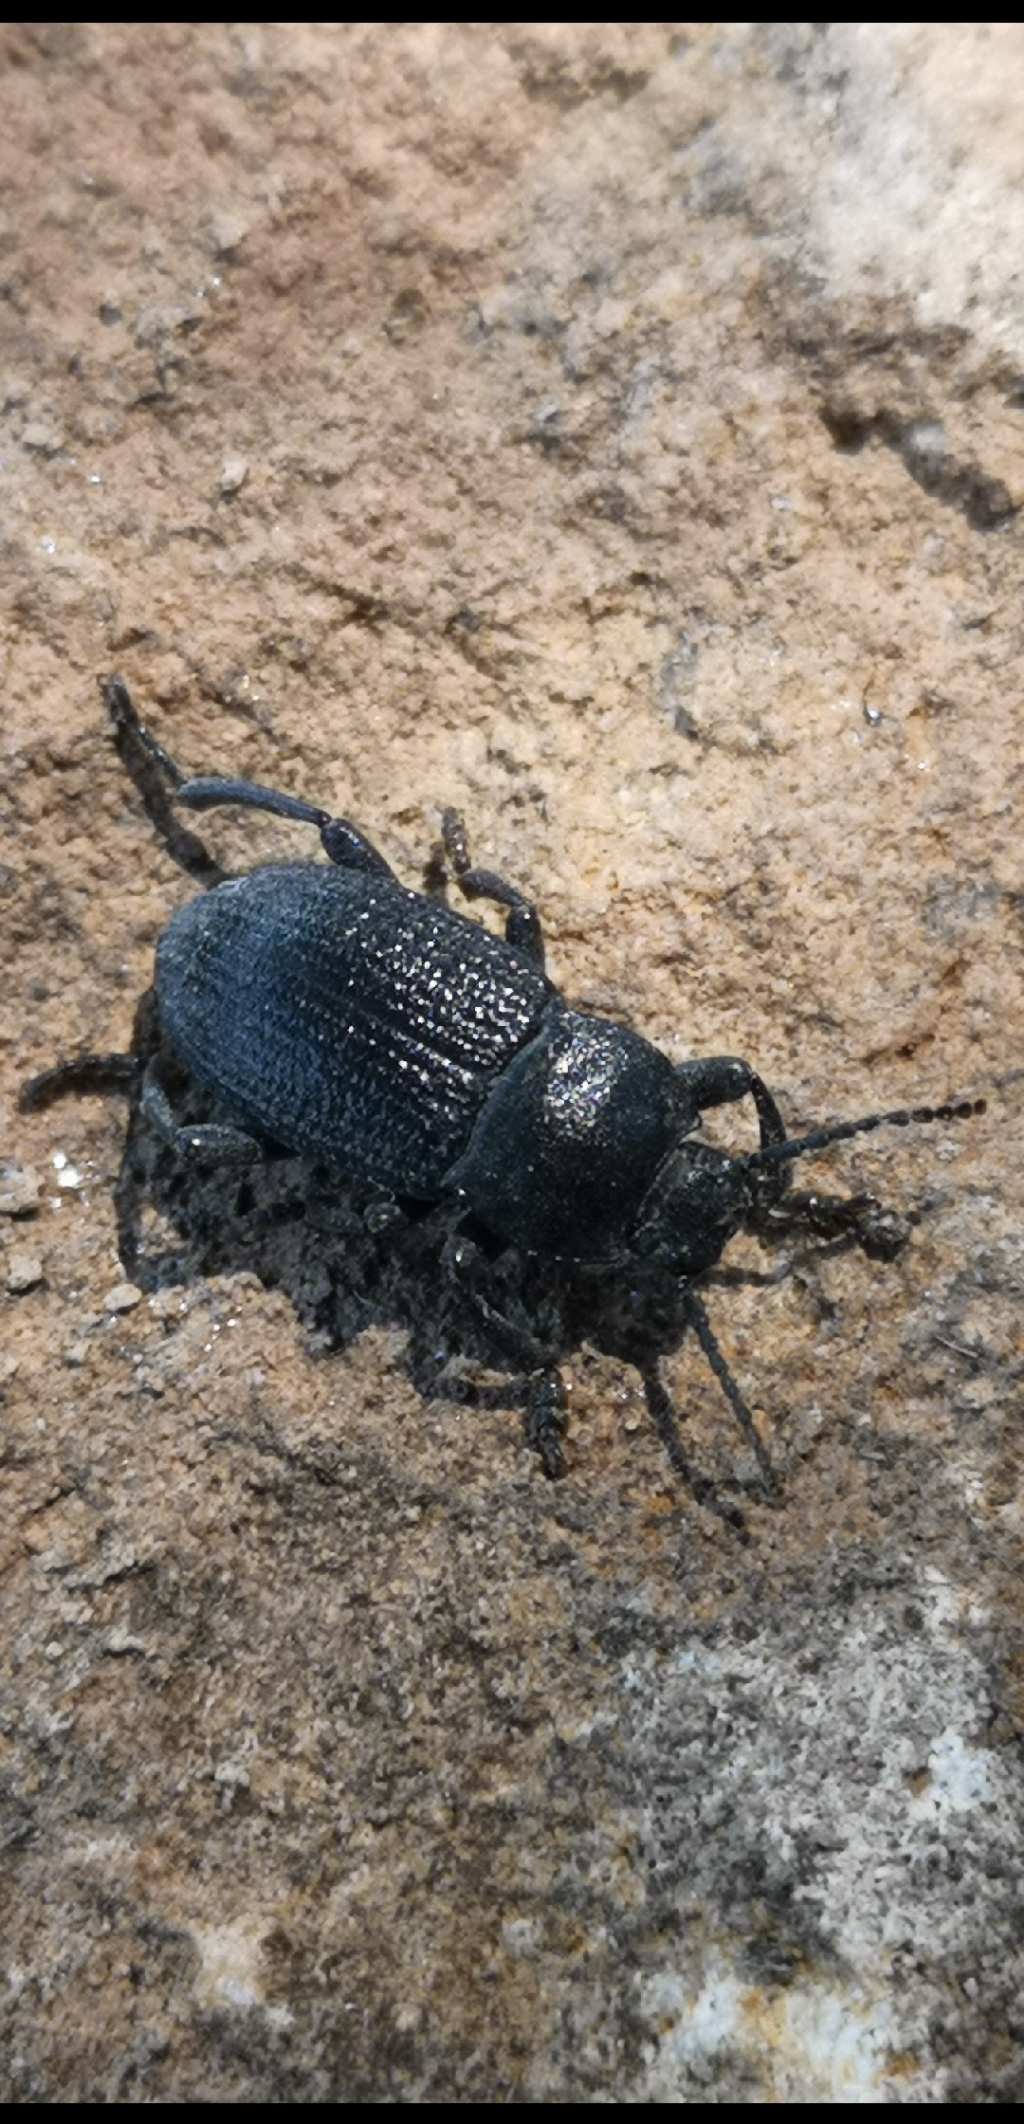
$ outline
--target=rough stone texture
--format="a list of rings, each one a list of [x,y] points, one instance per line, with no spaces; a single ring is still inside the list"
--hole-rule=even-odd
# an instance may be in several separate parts
[[[1024,33],[1016,26],[287,26],[31,26],[2,30],[3,763],[3,1231],[41,1276],[3,1305],[1,2091],[6,2099],[992,2100],[1020,2094],[1021,1374],[1021,504],[1024,499]],[[113,1237],[124,1108],[86,1100],[20,1119],[17,1083],[67,1050],[123,1046],[161,925],[189,888],[153,842],[106,739],[95,676],[118,667],[186,764],[251,774],[350,811],[414,881],[449,801],[465,809],[476,856],[537,890],[557,979],[596,1009],[624,1014],[676,1054],[735,1051],[755,1058],[796,1124],[958,1090],[990,1098],[976,1125],[863,1140],[815,1170],[920,1212],[897,1264],[805,1254],[780,1283],[710,1292],[713,1316],[785,1478],[781,1506],[760,1504],[742,1442],[694,1348],[668,1365],[694,1468],[743,1505],[748,1540],[671,1474],[633,1371],[591,1341],[572,1359],[572,1473],[546,1485],[498,1372],[476,1408],[419,1390],[409,1352],[433,1331],[439,1276],[352,1238],[352,1274],[324,1330],[325,1262],[346,1254],[312,1219],[257,1231],[212,1185],[190,1221],[165,1174],[139,1212],[173,1241],[158,1288],[132,1305]],[[209,834],[229,862],[309,843],[275,821],[224,815]]]

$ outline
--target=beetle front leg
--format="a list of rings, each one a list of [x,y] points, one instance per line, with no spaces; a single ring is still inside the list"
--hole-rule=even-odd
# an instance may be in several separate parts
[[[518,949],[543,971],[545,961],[545,948],[539,916],[535,907],[520,891],[497,874],[471,865],[464,822],[457,811],[448,807],[442,814],[442,835],[444,851],[450,863],[460,889],[466,897],[488,899],[507,909],[505,935],[507,943]]]
[[[698,1112],[736,1101],[748,1095],[754,1100],[759,1122],[761,1149],[786,1140],[786,1130],[778,1106],[763,1081],[745,1060],[736,1057],[720,1056],[692,1060],[675,1066],[674,1074]]]
[[[777,1494],[777,1479],[765,1446],[757,1430],[752,1413],[738,1387],[714,1333],[702,1302],[694,1290],[688,1289],[686,1296],[686,1308],[689,1324],[693,1328],[707,1361],[730,1406],[745,1440],[752,1451],[760,1472],[763,1492],[767,1498],[774,1499]]]
[[[750,1096],[754,1101],[759,1123],[760,1146],[762,1150],[786,1140],[786,1129],[776,1101],[758,1074],[742,1058],[723,1056],[693,1060],[676,1066],[674,1074],[697,1113]],[[766,1169],[759,1179],[759,1192],[767,1203],[773,1203],[783,1195],[792,1169],[781,1161]]]
[[[753,1227],[765,1240],[784,1238],[795,1232],[806,1231],[825,1239],[852,1239],[870,1259],[886,1261],[895,1259],[909,1237],[908,1224],[867,1192],[845,1198],[819,1191],[793,1191],[783,1195]]]
[[[745,1543],[749,1539],[743,1512],[730,1501],[721,1498],[713,1481],[696,1470],[684,1450],[680,1435],[680,1419],[659,1366],[655,1364],[640,1373],[648,1409],[669,1463],[697,1503],[715,1514],[736,1532]]]
[[[515,1361],[531,1372],[540,1372],[550,1365],[550,1355],[524,1322],[513,1321],[490,1302],[475,1279],[479,1276],[484,1257],[474,1241],[454,1232],[442,1250],[442,1262],[446,1271],[471,1303],[478,1316],[491,1331],[498,1343],[514,1357]]]

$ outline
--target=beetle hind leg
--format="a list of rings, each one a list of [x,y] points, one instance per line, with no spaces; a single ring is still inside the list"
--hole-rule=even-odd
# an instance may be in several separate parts
[[[305,800],[260,784],[225,776],[194,777],[176,788],[176,800],[194,810],[204,810],[226,805],[257,810],[300,823],[311,824],[318,829],[324,851],[335,866],[392,877],[394,873],[384,857],[369,839],[347,819],[336,817]]]
[[[18,1104],[22,1112],[41,1111],[67,1095],[104,1095],[112,1093],[131,1096],[137,1088],[141,1072],[139,1057],[129,1053],[82,1054],[60,1063],[28,1080],[19,1091]]]
[[[465,826],[460,814],[448,807],[442,814],[442,834],[443,848],[461,891],[469,899],[488,899],[507,909],[505,932],[506,942],[520,951],[542,970],[545,962],[544,940],[539,917],[535,905],[515,887],[496,873],[473,867],[470,858]]]

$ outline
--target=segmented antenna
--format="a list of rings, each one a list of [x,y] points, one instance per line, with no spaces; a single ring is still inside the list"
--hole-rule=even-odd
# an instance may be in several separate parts
[[[743,1161],[749,1170],[789,1160],[861,1134],[889,1125],[898,1127],[971,1118],[986,1111],[986,1100],[949,1102],[940,1106],[893,1110],[822,1128],[803,1137],[773,1144],[746,1157]]]

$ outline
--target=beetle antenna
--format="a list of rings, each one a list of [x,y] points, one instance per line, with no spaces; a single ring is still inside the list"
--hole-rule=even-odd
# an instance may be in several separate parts
[[[775,1494],[776,1478],[769,1456],[757,1430],[752,1414],[738,1388],[712,1329],[707,1313],[699,1297],[691,1290],[686,1295],[686,1311],[689,1324],[693,1327],[710,1367],[723,1391],[745,1437],[757,1460],[766,1493]]]
[[[890,1110],[847,1122],[827,1126],[801,1137],[773,1144],[745,1157],[744,1162],[749,1170],[783,1162],[819,1150],[837,1142],[890,1125],[898,1127],[971,1118],[986,1111],[986,1100],[978,1099],[971,1101],[956,1101],[933,1107]]]

